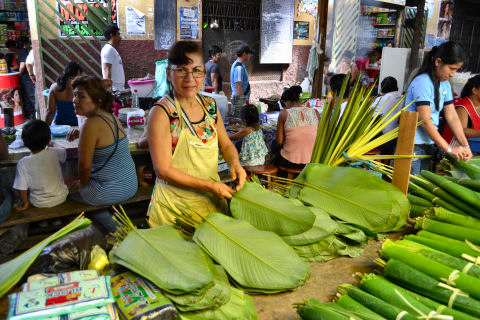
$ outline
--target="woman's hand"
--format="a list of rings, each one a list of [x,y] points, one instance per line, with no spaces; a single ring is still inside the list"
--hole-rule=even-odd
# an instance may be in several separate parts
[[[22,204],[19,204],[15,206],[15,209],[18,211],[22,211],[26,210],[29,206],[29,202],[27,200],[26,202],[22,202]]]
[[[454,146],[450,152],[448,152],[450,155],[455,156],[457,160],[462,160],[467,161],[472,157],[472,153],[469,147],[458,146]]]
[[[81,181],[77,180],[75,181],[71,184],[69,189],[70,193],[74,192],[79,189],[80,189],[80,182]]]
[[[67,141],[71,141],[75,140],[79,138],[80,130],[77,128],[71,128],[67,134],[66,139]]]
[[[246,173],[242,166],[239,164],[235,165],[230,168],[230,173],[234,181],[238,179],[238,183],[236,187],[236,191],[240,190],[243,186],[245,182],[246,178]]]
[[[223,183],[219,182],[211,182],[211,184],[209,187],[210,192],[214,194],[217,197],[221,199],[231,199],[232,195],[235,191],[230,187]]]

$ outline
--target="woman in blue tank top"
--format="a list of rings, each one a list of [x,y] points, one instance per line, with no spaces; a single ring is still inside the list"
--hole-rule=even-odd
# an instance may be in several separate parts
[[[125,201],[134,196],[137,190],[137,179],[134,162],[130,154],[127,135],[122,129],[120,121],[111,113],[113,104],[113,96],[104,87],[101,79],[89,76],[82,76],[74,79],[72,83],[74,97],[73,102],[76,112],[86,116],[87,120],[80,130],[79,151],[79,162],[78,166],[79,178],[71,187],[71,192],[77,191],[70,196],[72,200],[93,205],[114,205]],[[109,212],[104,210],[96,213],[96,215],[101,215],[100,222],[108,231],[112,231],[116,228]]]
[[[77,126],[78,124],[72,100],[73,98],[73,89],[71,83],[74,77],[81,75],[83,71],[79,64],[73,61],[68,63],[59,77],[56,82],[51,85],[48,98],[48,110],[46,118],[46,121],[49,126],[53,122],[58,125],[64,125]]]

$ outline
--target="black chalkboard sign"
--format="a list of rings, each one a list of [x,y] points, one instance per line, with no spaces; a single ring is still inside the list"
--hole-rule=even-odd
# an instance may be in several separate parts
[[[155,38],[155,50],[166,50],[170,48],[175,41],[176,35],[176,1],[168,0],[155,0],[154,5]]]

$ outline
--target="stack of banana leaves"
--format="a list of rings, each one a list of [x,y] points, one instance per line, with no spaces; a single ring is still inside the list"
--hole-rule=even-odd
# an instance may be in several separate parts
[[[259,183],[247,182],[242,189],[235,193],[230,204],[230,209],[233,217],[247,221],[257,229],[273,232],[280,236],[283,241],[290,245],[301,258],[307,261],[323,261],[343,255],[347,255],[351,257],[359,256],[362,252],[361,242],[367,242],[367,237],[363,231],[355,227],[340,221],[334,220],[324,211],[320,207],[307,206],[298,200],[285,197],[262,187]]]
[[[117,211],[117,218],[123,227],[122,231],[117,232],[118,241],[110,253],[111,262],[125,267],[151,281],[160,288],[163,292],[175,305],[182,319],[231,319],[231,314],[236,314],[245,319],[256,319],[256,312],[251,298],[242,291],[232,287],[222,266],[214,264],[211,258],[194,243],[186,240],[171,226],[165,226],[149,229],[137,230],[131,223],[126,215]]]
[[[461,169],[462,173],[457,170],[449,170],[454,177],[441,176],[428,171],[422,171],[421,176],[414,176],[409,185],[409,193],[408,197],[412,206],[412,210],[411,217],[415,217],[422,216],[432,211],[432,207],[440,207],[462,215],[467,215],[480,218],[480,166],[477,165],[479,159],[472,159],[467,163],[463,161],[458,161],[450,156],[448,156],[448,163],[455,165],[456,169]]]

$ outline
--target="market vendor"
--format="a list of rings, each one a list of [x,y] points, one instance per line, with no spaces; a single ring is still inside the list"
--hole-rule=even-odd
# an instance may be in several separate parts
[[[465,85],[461,93],[459,100],[455,102],[455,107],[463,128],[466,137],[471,138],[480,137],[480,74],[470,78]],[[446,125],[443,136],[446,141],[450,143],[454,136],[448,125]]]
[[[459,159],[467,161],[473,156],[469,146],[460,121],[453,104],[453,95],[451,86],[448,79],[452,78],[461,67],[466,59],[463,49],[456,43],[450,41],[434,47],[427,55],[417,75],[409,85],[406,98],[406,105],[417,99],[407,110],[419,112],[419,121],[423,121],[422,125],[417,128],[415,139],[414,154],[436,156],[441,149]],[[444,116],[447,123],[457,138],[460,145],[452,146],[438,133],[439,115],[443,108]],[[411,174],[417,174],[424,170],[430,170],[431,159],[413,159]]]
[[[246,174],[240,163],[237,151],[228,136],[220,114],[213,99],[199,94],[205,78],[205,67],[203,61],[202,50],[198,43],[190,41],[178,41],[169,49],[167,75],[171,92],[156,102],[149,114],[148,125],[148,143],[157,179],[148,212],[150,227],[174,223],[174,218],[165,206],[175,210],[183,205],[187,204],[201,214],[205,215],[211,212],[226,212],[226,200],[232,197],[234,189],[219,181],[218,170],[218,153],[219,149],[229,166],[232,178],[238,180],[237,190],[243,186]]]

